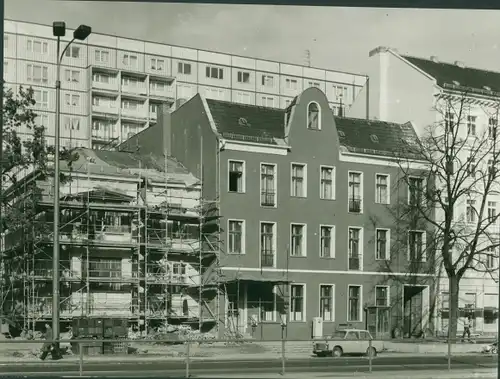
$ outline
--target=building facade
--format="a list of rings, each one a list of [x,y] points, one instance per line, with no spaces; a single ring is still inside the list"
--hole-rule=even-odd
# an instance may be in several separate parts
[[[461,62],[448,63],[439,61],[438,57],[433,56],[428,59],[413,57],[399,54],[397,50],[385,47],[379,47],[370,52],[370,114],[380,120],[391,122],[401,122],[409,119],[415,126],[418,136],[425,136],[429,126],[455,122],[459,124],[459,137],[466,140],[489,138],[494,134],[498,124],[498,109],[500,102],[500,73],[467,67]],[[488,270],[469,270],[460,282],[459,306],[461,316],[465,316],[464,309],[474,309],[473,332],[488,334],[498,332],[498,266],[498,248],[492,249],[491,256],[485,255],[484,265]],[[449,288],[446,273],[442,271],[436,326],[446,334],[448,322]],[[492,191],[487,200],[487,214],[496,219],[488,228],[487,235],[500,235],[500,222],[496,217],[500,200],[498,192]],[[457,226],[463,219],[468,224],[473,224],[470,215],[470,203],[461,200],[455,209]],[[485,155],[483,160],[474,163],[478,170],[485,169],[491,158]],[[449,102],[457,104],[454,111],[443,111]],[[472,153],[463,148],[462,162],[468,161],[467,155]],[[461,332],[463,324],[459,321],[459,331]]]
[[[210,236],[210,224],[201,197],[201,182],[175,160],[131,153],[78,148],[73,151],[78,157],[71,170],[64,161],[60,167],[67,180],[61,184],[60,214],[60,308],[61,330],[65,331],[76,317],[125,319],[130,326],[139,326],[145,333],[158,326],[186,324],[198,328],[212,329],[217,323],[217,291],[207,291],[202,279],[204,270],[213,263],[216,256],[217,242],[208,246],[201,242],[205,239],[217,241]],[[7,204],[25,208],[27,213],[34,215],[34,220],[6,229],[2,264],[0,293],[2,306],[1,313],[21,329],[36,331],[52,319],[53,241],[53,180],[39,177],[39,172],[35,170],[4,192]]]
[[[120,142],[156,122],[157,108],[166,104],[171,107],[200,93],[209,98],[274,108],[285,108],[303,88],[316,87],[327,93],[329,106],[337,112],[341,106],[347,115],[355,99],[363,95],[367,80],[367,76],[263,60],[101,34],[94,32],[83,42],[74,43],[66,52],[62,62],[62,143],[69,147],[96,147]],[[35,91],[36,107],[41,123],[46,126],[49,144],[54,134],[55,112],[56,39],[52,36],[52,26],[7,20],[4,24],[4,79],[6,86],[16,90],[20,86],[32,86]],[[66,43],[71,38],[72,30],[67,30]]]
[[[219,305],[225,310],[224,327],[257,338],[280,338],[283,324],[288,338],[309,338],[314,335],[329,334],[342,325],[349,324],[361,328],[367,327],[378,336],[386,337],[392,334],[415,334],[429,326],[430,304],[433,298],[433,274],[425,270],[433,263],[413,253],[425,250],[427,230],[406,230],[400,239],[387,210],[401,196],[406,199],[410,190],[401,186],[399,167],[392,158],[403,142],[416,137],[411,124],[395,124],[334,116],[324,93],[314,87],[301,92],[285,110],[238,104],[196,96],[171,113],[166,113],[158,124],[126,141],[120,148],[126,149],[138,146],[146,151],[170,153],[195,175],[203,177],[203,198],[218,199],[221,235],[220,270],[211,277],[225,287],[225,301]],[[312,324],[318,317],[322,326],[320,333]],[[408,270],[410,263],[422,268],[417,272]],[[407,243],[409,234],[421,236]],[[402,238],[404,245],[396,244]]]

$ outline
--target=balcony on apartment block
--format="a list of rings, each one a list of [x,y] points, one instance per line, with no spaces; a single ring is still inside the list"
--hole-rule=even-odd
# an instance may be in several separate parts
[[[146,109],[145,103],[127,99],[123,99],[121,106],[121,117],[126,119],[137,120],[146,120],[148,117],[148,112]]]
[[[132,76],[128,75],[123,75],[121,79],[121,90],[122,94],[135,97],[136,96],[143,97],[147,96],[147,87],[146,83],[145,78]]]
[[[161,99],[164,101],[174,101],[175,97],[175,87],[173,84],[166,81],[155,80],[151,79],[149,86],[149,96]]]
[[[106,118],[117,119],[118,117],[119,109],[116,98],[110,97],[99,96],[93,95],[92,100],[92,112],[95,114],[99,114]]]
[[[96,93],[103,92],[101,93],[116,92],[119,90],[118,81],[118,77],[116,73],[113,73],[94,69],[92,72],[92,76],[91,80],[93,93]]]
[[[95,120],[95,118],[92,122],[92,128],[91,133],[92,141],[95,142],[107,143],[118,139],[119,135],[118,136],[116,124],[103,120]],[[113,230],[110,226],[110,232]]]

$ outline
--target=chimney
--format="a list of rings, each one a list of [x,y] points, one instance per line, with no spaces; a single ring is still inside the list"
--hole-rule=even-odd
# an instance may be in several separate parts
[[[439,63],[438,57],[436,56],[431,56],[430,59],[432,62]]]
[[[463,62],[459,61],[455,61],[454,64],[459,67],[464,68],[465,66],[465,64]]]

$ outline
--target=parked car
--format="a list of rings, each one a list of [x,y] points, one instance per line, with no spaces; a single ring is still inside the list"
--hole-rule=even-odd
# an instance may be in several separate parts
[[[335,331],[331,336],[325,337],[325,340],[321,342],[318,341],[313,343],[313,353],[317,356],[327,356],[340,357],[346,354],[365,354],[368,356],[375,357],[379,352],[383,351],[383,343],[379,341],[374,341],[369,331],[358,329],[347,329]],[[372,341],[370,347],[370,340]]]
[[[484,353],[497,354],[498,354],[498,341],[493,343],[492,343],[488,345],[483,346],[482,352]]]

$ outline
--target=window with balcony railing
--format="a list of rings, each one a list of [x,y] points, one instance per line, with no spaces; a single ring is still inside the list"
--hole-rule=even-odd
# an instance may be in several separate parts
[[[361,173],[353,172],[349,172],[348,177],[348,208],[349,212],[354,213],[361,213],[362,209],[362,177]]]
[[[276,182],[275,178],[276,166],[271,164],[261,164],[261,206],[276,206]]]
[[[349,228],[348,233],[349,242],[348,249],[348,269],[357,271],[361,269],[361,228]]]
[[[261,223],[260,230],[260,249],[261,263],[261,267],[274,267],[275,241],[275,237],[274,233],[275,225],[274,223]]]

